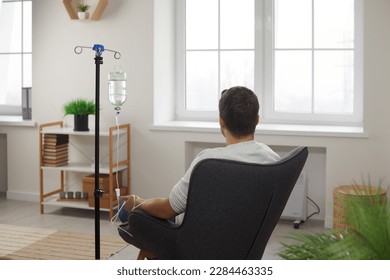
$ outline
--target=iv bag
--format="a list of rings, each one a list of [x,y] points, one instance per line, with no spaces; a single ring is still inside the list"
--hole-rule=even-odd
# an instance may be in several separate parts
[[[126,89],[126,84],[127,80],[126,73],[122,71],[117,71],[113,70],[115,71],[108,74],[108,86],[109,100],[111,104],[115,107],[115,110],[119,110],[122,105],[126,100],[127,96]]]

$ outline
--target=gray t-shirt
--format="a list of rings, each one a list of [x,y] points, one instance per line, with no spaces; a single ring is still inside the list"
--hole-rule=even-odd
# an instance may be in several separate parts
[[[185,212],[186,206],[189,183],[190,176],[195,165],[200,161],[207,158],[216,158],[233,160],[245,162],[266,164],[275,162],[280,160],[280,156],[265,144],[257,142],[253,140],[230,145],[223,147],[203,150],[192,162],[186,173],[172,189],[169,196],[169,201],[172,208],[176,213],[180,214]],[[177,219],[176,222],[177,222],[182,219]]]

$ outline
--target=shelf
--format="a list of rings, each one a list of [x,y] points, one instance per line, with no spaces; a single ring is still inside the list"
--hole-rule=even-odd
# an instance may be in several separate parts
[[[89,162],[77,162],[77,159],[72,154],[73,160],[70,157],[70,162],[60,166],[45,166],[44,149],[45,135],[49,134],[70,135],[76,140],[76,138],[89,138],[96,135],[93,130],[84,132],[74,131],[72,127],[65,127],[62,121],[41,124],[39,127],[40,181],[40,212],[44,215],[44,205],[51,205],[84,209],[94,209],[89,202],[73,200],[58,200],[60,193],[65,191],[65,176],[68,172],[85,173],[90,173],[95,174],[95,166]],[[130,165],[130,124],[123,124],[118,126],[114,126],[100,130],[99,135],[108,138],[103,145],[105,145],[108,151],[109,159],[107,163],[102,163],[99,167],[98,173],[108,175],[108,188],[102,198],[101,207],[105,211],[109,211],[111,219],[113,216],[113,211],[116,207],[115,200],[111,201],[115,196],[114,184],[115,180],[115,173],[125,173],[127,183],[124,183],[123,195],[127,195],[131,194]],[[44,177],[55,175],[45,171],[56,171],[59,181],[59,187],[45,191]],[[124,149],[121,153],[121,158],[118,154],[118,161],[114,161],[114,138],[119,139],[118,135],[126,137],[125,145],[120,148]],[[91,139],[86,141],[89,143]]]
[[[49,127],[42,130],[41,133],[46,134],[66,134],[70,135],[89,136],[95,136],[95,131],[94,129],[90,129],[90,131],[74,131],[74,127]],[[109,135],[109,128],[100,128],[99,133],[100,136],[108,137]],[[121,135],[126,133],[126,129],[120,129],[119,132],[115,131],[114,130],[113,135],[117,135],[117,134]]]
[[[99,0],[99,1],[90,19],[96,21],[100,19],[108,3],[108,0]],[[78,19],[78,16],[76,12],[72,3],[73,0],[63,0],[63,3],[71,19]]]
[[[60,197],[58,196],[52,196],[46,200],[42,202],[43,205],[47,205],[63,207],[76,208],[81,209],[85,209],[94,210],[94,207],[90,207],[88,203],[88,199],[87,201],[58,201],[56,200]],[[111,210],[107,208],[100,208],[101,211],[105,211],[109,212]],[[113,209],[117,209],[117,205],[116,204],[113,208]]]
[[[51,170],[68,171],[72,172],[89,173],[94,173],[95,169],[90,163],[68,163],[68,164],[60,166],[55,167],[42,165],[41,168],[43,170]],[[103,164],[99,169],[99,173],[104,174],[110,174],[109,166]],[[112,168],[113,172],[122,171],[127,169],[127,166],[120,166],[117,168],[118,167]]]

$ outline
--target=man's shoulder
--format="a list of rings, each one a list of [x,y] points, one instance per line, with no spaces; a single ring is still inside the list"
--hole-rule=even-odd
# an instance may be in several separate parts
[[[226,147],[217,147],[213,148],[208,148],[203,150],[199,153],[197,157],[201,159],[209,158],[220,157],[226,151]]]
[[[224,147],[219,147],[206,149],[200,152],[195,160],[198,161],[209,158],[218,158],[236,160],[243,161],[264,163],[277,161],[281,157],[276,153],[269,147],[265,144],[259,142],[253,141],[249,141],[231,145]]]

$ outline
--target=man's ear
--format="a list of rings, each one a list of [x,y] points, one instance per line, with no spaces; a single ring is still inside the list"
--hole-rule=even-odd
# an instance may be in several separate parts
[[[222,118],[223,117],[219,117],[219,123],[221,127],[221,128],[225,126],[224,122]]]
[[[257,117],[256,124],[259,124],[260,120],[260,118],[258,114]]]
[[[224,121],[220,116],[219,118],[220,130],[223,136],[225,136],[225,125]]]

